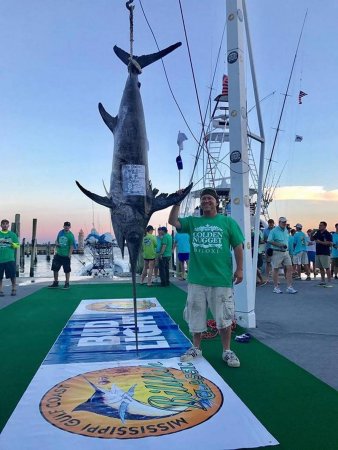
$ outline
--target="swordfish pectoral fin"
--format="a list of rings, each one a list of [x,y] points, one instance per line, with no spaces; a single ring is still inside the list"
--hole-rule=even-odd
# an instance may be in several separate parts
[[[133,56],[133,60],[137,62],[141,69],[145,67],[162,58],[173,51],[182,45],[182,42],[178,42],[156,53],[145,55],[137,56]],[[130,62],[130,54],[126,52],[120,48],[114,45],[114,51],[121,61],[128,66]]]
[[[189,193],[192,188],[193,184],[192,182],[191,184],[184,189],[180,194],[176,193],[173,193],[169,195],[167,194],[161,194],[154,198],[152,204],[151,214],[157,211],[161,210],[178,203],[182,201]]]
[[[100,196],[91,192],[86,189],[77,181],[76,182],[76,183],[80,190],[87,196],[92,200],[97,203],[101,205],[112,209],[114,206],[114,205],[111,199],[107,197]]]
[[[98,106],[100,114],[103,120],[109,129],[110,129],[114,134],[118,119],[117,115],[116,117],[111,116],[105,109],[101,103],[100,102]]]

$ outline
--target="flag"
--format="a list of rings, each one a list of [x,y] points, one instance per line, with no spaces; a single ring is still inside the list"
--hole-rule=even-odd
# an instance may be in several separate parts
[[[179,147],[179,150],[182,151],[183,151],[183,142],[188,139],[186,135],[183,133],[182,133],[179,131],[177,139],[177,143]]]
[[[298,100],[299,104],[302,104],[302,97],[307,96],[305,95],[309,95],[308,94],[300,90],[299,93]]]
[[[303,137],[299,135],[296,135],[295,138],[295,142],[301,142],[303,139]]]
[[[224,74],[223,76],[222,85],[222,95],[228,96],[228,76]]]
[[[176,157],[176,162],[178,170],[182,170],[183,168],[183,162],[181,157],[180,155]]]

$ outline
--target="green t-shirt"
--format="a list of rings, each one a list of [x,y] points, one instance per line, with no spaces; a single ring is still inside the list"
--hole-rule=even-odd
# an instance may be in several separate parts
[[[146,259],[155,259],[156,255],[157,240],[155,236],[149,233],[147,233],[145,237],[144,235],[143,242],[143,258]]]
[[[162,245],[166,245],[163,255],[165,257],[171,257],[172,255],[172,237],[170,234],[166,233],[162,236],[161,243],[161,248],[162,246]],[[162,250],[161,251],[162,253]]]
[[[58,235],[56,240],[59,245],[56,249],[56,253],[61,256],[69,256],[70,248],[72,245],[74,248],[75,241],[74,234],[70,231],[66,232],[63,230],[61,230]]]
[[[213,217],[199,217],[191,216],[184,218],[178,218],[181,225],[181,229],[177,231],[190,234],[190,243],[191,249],[190,253],[188,279],[189,283],[215,287],[221,286],[228,287],[232,287],[233,281],[233,273],[231,249],[243,243],[244,239],[243,233],[235,220],[230,217],[219,215]]]
[[[4,232],[0,229],[0,263],[3,263],[11,261],[15,261],[15,255],[16,249],[12,247],[12,243],[16,243],[17,244],[19,243],[17,235],[14,232],[10,231]]]

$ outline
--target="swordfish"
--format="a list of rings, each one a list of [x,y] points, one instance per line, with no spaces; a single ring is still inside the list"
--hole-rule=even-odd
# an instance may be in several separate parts
[[[84,194],[97,203],[106,207],[110,208],[112,223],[116,239],[123,256],[126,243],[128,249],[133,283],[134,302],[136,305],[136,266],[145,230],[151,216],[155,212],[181,202],[188,194],[192,187],[192,183],[184,189],[169,195],[164,193],[158,194],[159,189],[153,189],[149,179],[148,160],[148,144],[143,107],[140,91],[140,83],[138,78],[143,68],[162,58],[180,46],[180,42],[153,54],[132,57],[119,47],[114,46],[114,52],[118,57],[128,68],[128,75],[117,117],[112,117],[99,102],[99,111],[105,123],[114,135],[114,150],[110,185],[110,189],[106,196],[101,196],[88,191],[76,180],[78,186]]]

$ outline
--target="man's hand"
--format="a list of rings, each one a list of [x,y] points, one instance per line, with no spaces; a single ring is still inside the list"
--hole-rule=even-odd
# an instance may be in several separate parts
[[[243,280],[243,270],[241,269],[236,269],[236,271],[234,273],[233,280],[235,285],[240,284]]]

